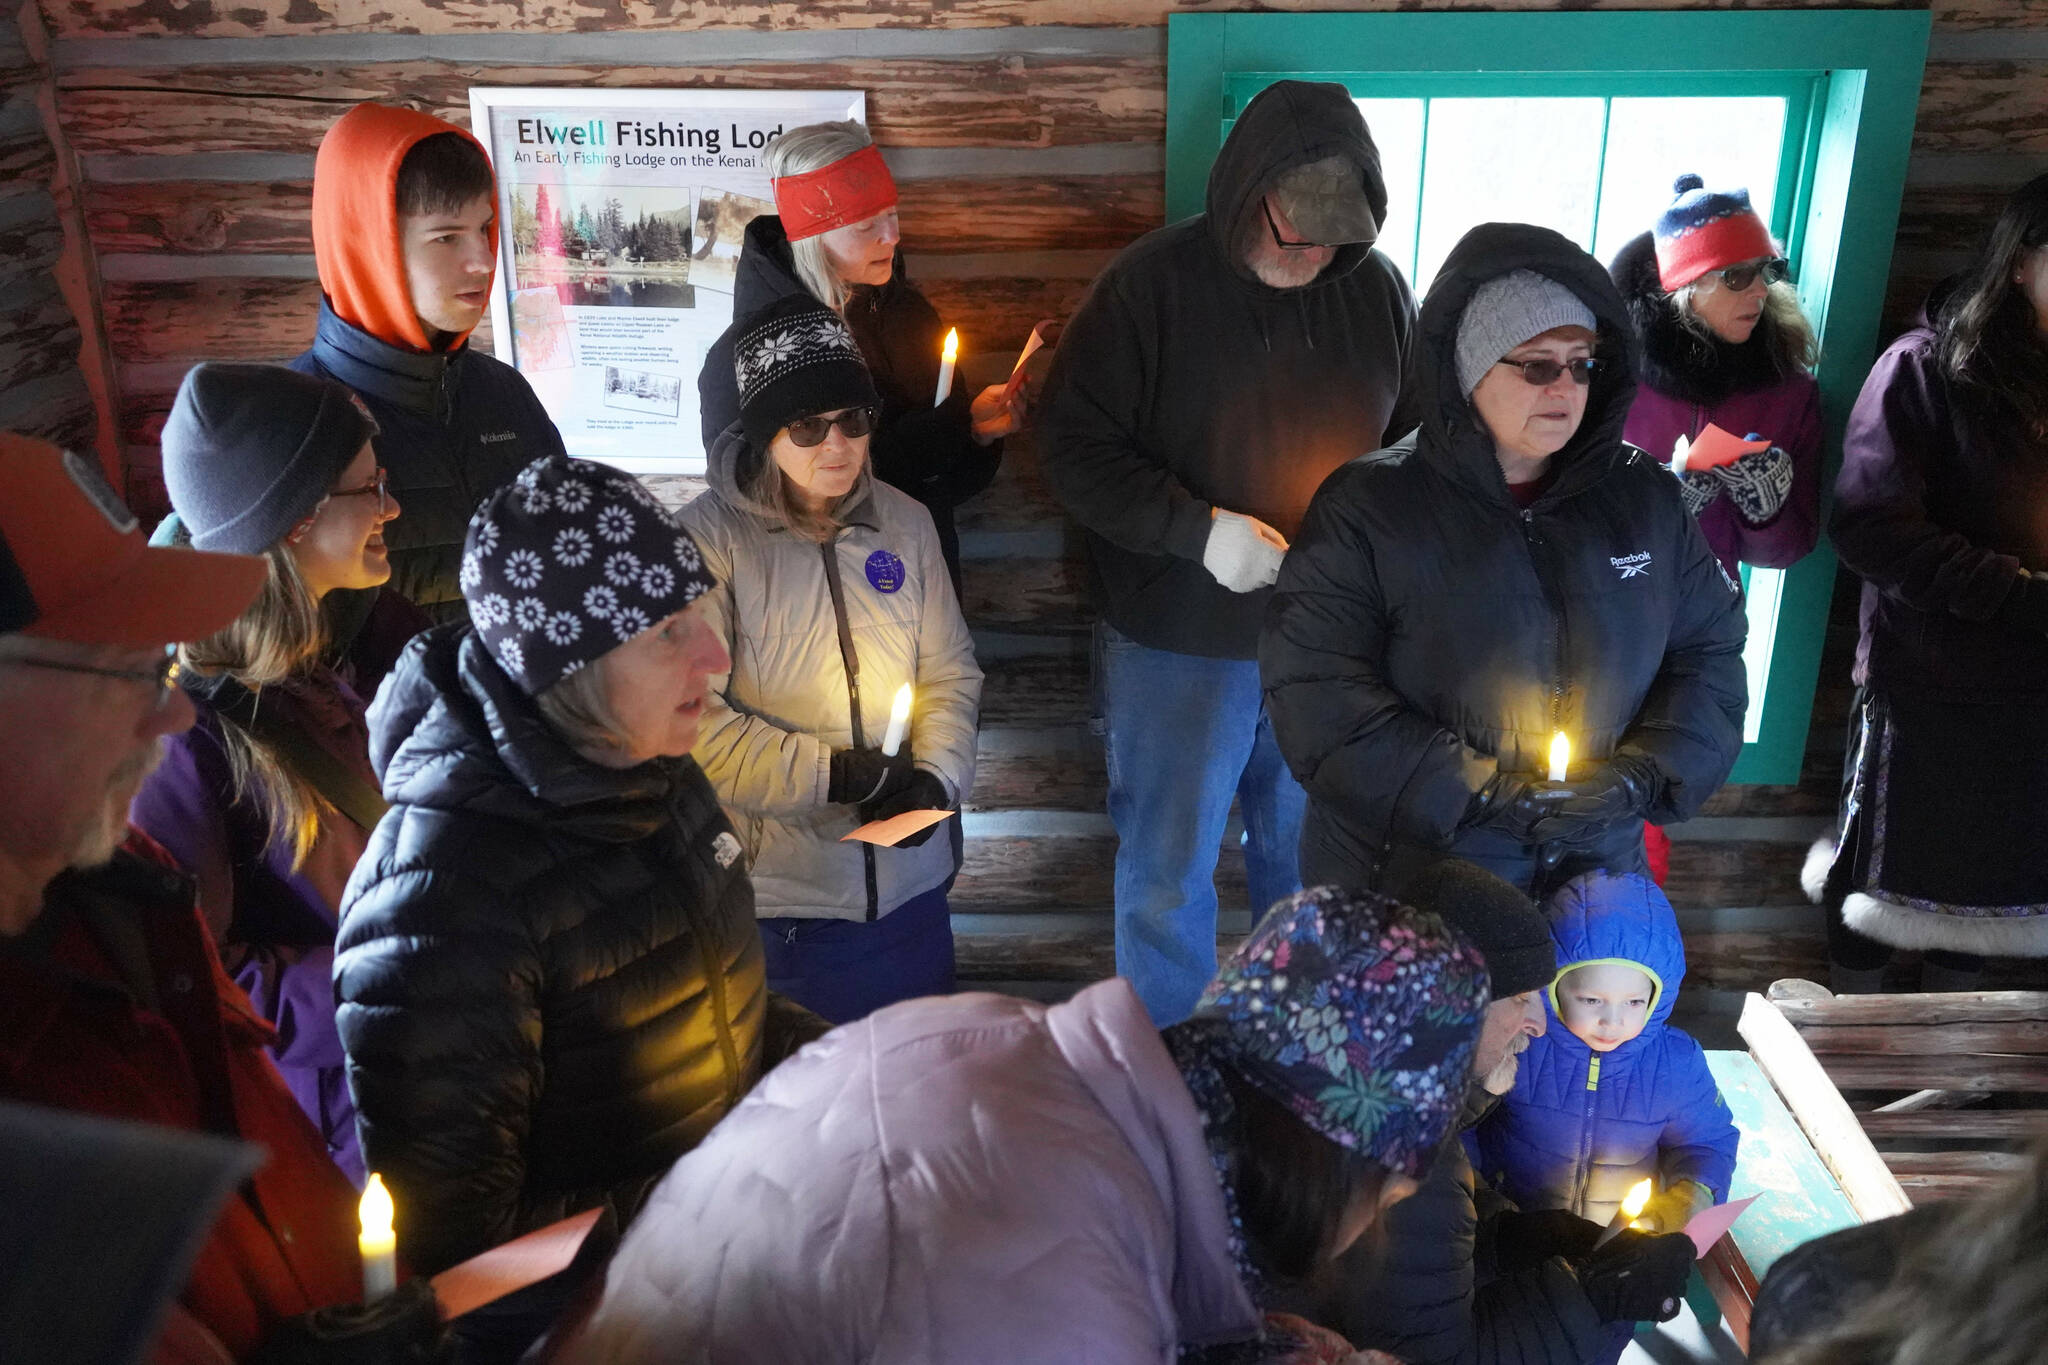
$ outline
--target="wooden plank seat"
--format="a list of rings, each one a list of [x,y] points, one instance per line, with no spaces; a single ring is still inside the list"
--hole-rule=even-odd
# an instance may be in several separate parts
[[[1997,991],[1927,994],[1837,996],[1811,980],[1787,979],[1771,985],[1767,1003],[1801,1038],[1834,1090],[1849,1093],[1854,1119],[1911,1200],[1941,1200],[1967,1197],[1992,1187],[2023,1164],[2019,1152],[2027,1142],[2048,1133],[2048,991]]]

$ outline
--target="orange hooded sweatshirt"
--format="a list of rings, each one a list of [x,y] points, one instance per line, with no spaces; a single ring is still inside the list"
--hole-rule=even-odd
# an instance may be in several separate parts
[[[435,349],[413,306],[405,270],[396,193],[400,166],[411,147],[428,137],[453,132],[484,148],[471,134],[441,119],[413,110],[365,102],[354,107],[328,130],[317,153],[311,217],[318,275],[332,311],[343,320],[382,341],[425,353]],[[455,337],[446,349],[456,350],[468,339],[467,331]],[[495,220],[490,230],[494,259],[498,244]]]

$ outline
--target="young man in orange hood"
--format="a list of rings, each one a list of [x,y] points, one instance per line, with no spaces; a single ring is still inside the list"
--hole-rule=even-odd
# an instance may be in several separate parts
[[[386,532],[393,568],[392,588],[440,620],[462,615],[458,570],[467,523],[481,500],[538,457],[564,452],[560,435],[529,385],[514,369],[466,344],[488,305],[498,252],[495,181],[482,144],[448,122],[411,110],[364,102],[346,113],[324,137],[316,160],[312,230],[323,298],[314,346],[292,363],[296,369],[345,382],[366,402],[380,428],[374,447],[405,512]]]

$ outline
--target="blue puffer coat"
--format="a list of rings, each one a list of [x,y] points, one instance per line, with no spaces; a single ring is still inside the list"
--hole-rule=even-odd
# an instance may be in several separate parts
[[[1524,1052],[1515,1085],[1497,1109],[1476,1131],[1475,1165],[1483,1178],[1526,1210],[1565,1209],[1605,1224],[1633,1184],[1653,1174],[1661,1191],[1688,1179],[1711,1189],[1717,1203],[1727,1199],[1739,1138],[1697,1041],[1667,1023],[1684,974],[1684,950],[1674,911],[1660,890],[1646,878],[1593,873],[1569,882],[1548,904],[1560,970],[1603,961],[1621,961],[1648,971],[1659,985],[1643,1033],[1600,1056],[1558,1020],[1555,985],[1546,995],[1550,1029]]]

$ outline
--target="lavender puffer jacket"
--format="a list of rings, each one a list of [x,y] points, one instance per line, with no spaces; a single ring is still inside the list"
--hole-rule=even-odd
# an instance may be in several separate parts
[[[1192,1096],[1129,985],[1112,978],[1055,1007],[986,994],[908,1001],[836,1030],[775,1070],[655,1190],[610,1267],[601,1302],[563,1358],[576,1362],[968,1362],[1173,1362],[1179,1345],[1254,1337],[1260,1321],[1229,1253],[1226,1207]]]

